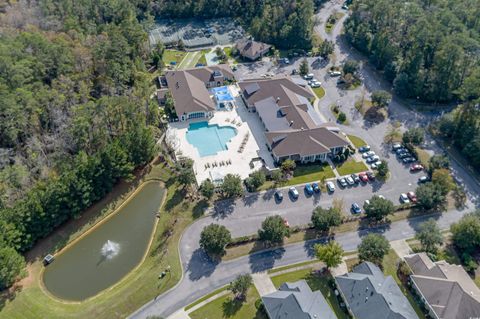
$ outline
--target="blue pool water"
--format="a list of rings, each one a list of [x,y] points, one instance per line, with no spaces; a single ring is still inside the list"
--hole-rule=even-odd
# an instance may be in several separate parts
[[[196,147],[201,157],[214,155],[223,150],[227,150],[227,146],[226,143],[230,141],[233,137],[237,135],[237,130],[234,128],[229,126],[209,125],[207,122],[190,123],[186,136],[187,141],[195,147]]]
[[[216,100],[219,102],[231,101],[235,99],[233,97],[226,86],[222,86],[222,87],[213,88],[212,91],[214,95]]]

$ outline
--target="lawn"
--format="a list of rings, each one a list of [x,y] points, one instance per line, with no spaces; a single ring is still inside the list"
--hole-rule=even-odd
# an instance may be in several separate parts
[[[419,147],[415,147],[415,150],[417,154],[419,162],[427,169],[428,169],[431,156],[428,152],[423,149]]]
[[[338,173],[343,176],[361,172],[368,170],[368,169],[364,162],[363,161],[357,162],[353,160],[349,160],[341,164],[336,167]]]
[[[352,143],[357,149],[362,146],[367,145],[367,144],[364,140],[357,136],[353,135],[347,135],[349,139]]]
[[[172,61],[176,62],[177,65],[181,63],[181,62],[184,58],[186,56],[187,52],[175,50],[166,49],[168,50],[165,50],[162,58],[164,62],[166,65],[170,65]]]
[[[198,304],[228,289],[228,286],[224,286],[224,287],[218,289],[210,293],[203,296],[194,302],[184,308],[185,312],[186,311],[192,308]]]
[[[323,97],[325,94],[325,89],[324,91],[323,87],[320,87],[316,88],[312,88],[312,89],[316,95],[319,99]]]
[[[302,279],[306,280],[312,291],[320,290],[323,295],[334,312],[339,319],[345,319],[350,318],[341,308],[335,295],[331,282],[333,279],[331,275],[315,273],[310,269],[303,269],[272,277],[272,281],[275,287],[279,288],[278,287],[285,282],[294,282]]]
[[[411,293],[403,284],[397,275],[397,264],[400,259],[393,249],[391,249],[388,254],[384,257],[382,265],[383,267],[383,271],[386,276],[391,275],[397,283],[403,293],[407,298],[410,303],[420,319],[424,319],[425,315]]]
[[[232,292],[226,295],[212,301],[204,306],[189,314],[192,319],[217,319],[221,318],[242,319],[267,319],[266,315],[255,307],[255,303],[260,297],[254,286],[252,285],[247,294],[246,300],[242,303],[238,301],[234,300]]]
[[[320,181],[324,178],[327,179],[335,177],[335,175],[331,167],[327,164],[306,164],[304,165],[298,165],[294,171],[293,178],[292,178],[286,182],[285,186],[300,184],[311,182],[316,182]]]
[[[162,165],[156,165],[144,179],[160,178],[166,181],[167,191],[165,202],[161,209],[152,244],[145,260],[139,267],[110,289],[86,301],[79,303],[65,303],[53,299],[43,291],[40,285],[40,274],[42,267],[41,258],[28,265],[30,276],[13,296],[1,295],[0,306],[0,318],[94,318],[98,319],[109,318],[124,318],[150,300],[174,286],[180,280],[182,273],[179,260],[177,245],[183,231],[194,219],[199,217],[206,203],[184,201],[184,195],[174,178],[169,176],[167,169]],[[162,280],[158,279],[158,273],[167,268],[168,265],[172,269]]]

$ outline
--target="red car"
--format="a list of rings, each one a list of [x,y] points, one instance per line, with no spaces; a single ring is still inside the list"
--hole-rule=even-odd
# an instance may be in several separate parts
[[[369,179],[366,173],[364,172],[360,173],[358,175],[362,182],[368,182],[369,180]]]
[[[408,198],[409,198],[412,203],[416,203],[417,202],[417,198],[415,193],[411,191],[407,193]]]
[[[412,164],[410,167],[410,171],[413,172],[415,172],[423,170],[425,168],[422,165],[418,164]]]

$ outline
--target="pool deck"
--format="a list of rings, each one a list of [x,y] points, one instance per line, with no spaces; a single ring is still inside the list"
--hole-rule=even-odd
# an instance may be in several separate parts
[[[264,133],[263,125],[258,117],[257,113],[248,113],[239,94],[238,87],[234,86],[230,86],[230,90],[235,100],[236,107],[231,111],[224,110],[215,112],[213,117],[208,120],[209,124],[217,124],[220,126],[229,126],[234,127],[237,131],[237,135],[232,138],[227,144],[227,150],[221,151],[215,155],[200,157],[197,149],[186,140],[186,133],[191,122],[203,122],[207,119],[198,119],[181,122],[170,123],[167,133],[167,138],[177,151],[177,156],[185,156],[194,160],[194,170],[196,179],[199,184],[207,178],[214,179],[215,176],[230,174],[239,174],[242,179],[246,178],[252,172],[258,170],[261,166],[261,161],[255,161],[253,168],[250,165],[252,159],[261,157],[268,169],[274,167],[273,159],[267,148]],[[242,152],[238,152],[242,143],[248,134],[248,138]],[[231,164],[220,166],[219,162],[231,161]],[[212,163],[217,163],[219,165],[213,168]],[[208,163],[211,167],[205,167]]]

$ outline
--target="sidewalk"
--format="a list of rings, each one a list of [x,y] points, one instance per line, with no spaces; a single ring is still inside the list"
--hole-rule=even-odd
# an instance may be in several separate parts
[[[412,251],[410,247],[404,239],[401,240],[391,241],[390,244],[392,248],[401,259],[403,260],[404,256],[408,255],[412,253]]]
[[[276,291],[276,289],[273,284],[267,272],[260,272],[262,273],[258,273],[252,274],[252,276],[253,282],[258,292],[261,297],[265,295],[267,295]]]

